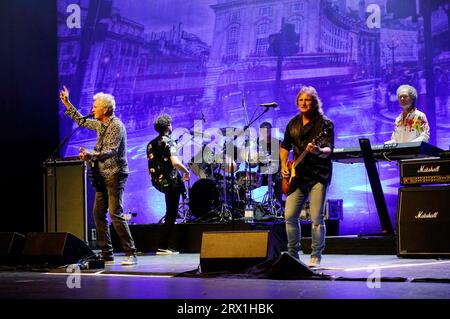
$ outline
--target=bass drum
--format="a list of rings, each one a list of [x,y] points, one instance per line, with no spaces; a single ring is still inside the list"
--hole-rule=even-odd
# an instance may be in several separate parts
[[[220,202],[220,195],[216,184],[213,180],[209,179],[198,179],[193,185],[189,191],[189,207],[191,212],[193,216],[200,220],[213,211],[219,206]]]

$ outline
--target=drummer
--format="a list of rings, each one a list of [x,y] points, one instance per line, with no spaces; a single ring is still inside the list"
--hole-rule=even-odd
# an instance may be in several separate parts
[[[261,186],[267,186],[269,182],[269,177],[271,177],[274,188],[274,194],[279,203],[282,203],[281,180],[281,169],[279,159],[279,149],[281,141],[272,135],[272,125],[268,122],[263,122],[260,126],[259,138],[249,138],[240,149],[240,158],[244,160],[237,174],[238,183],[243,184],[249,180],[251,181],[250,186],[253,188],[257,188]]]

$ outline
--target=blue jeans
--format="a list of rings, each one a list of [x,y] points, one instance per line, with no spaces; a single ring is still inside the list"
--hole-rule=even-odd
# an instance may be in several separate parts
[[[103,187],[96,190],[94,206],[93,212],[98,236],[98,243],[102,251],[102,257],[113,256],[113,249],[107,217],[108,207],[113,226],[120,240],[125,253],[128,255],[136,255],[136,248],[127,223],[123,216],[123,198],[124,190],[127,179],[127,175],[118,174],[103,180]]]
[[[323,210],[326,193],[326,186],[320,183],[316,183],[310,190],[308,186],[302,186],[297,189],[287,197],[285,209],[286,229],[288,244],[288,254],[295,258],[299,259],[299,253],[301,246],[300,242],[301,234],[301,230],[299,222],[299,217],[301,210],[304,206],[309,195],[310,198],[310,207],[312,246],[311,244],[312,251],[311,255],[320,259],[325,246],[325,238],[326,230],[324,220],[324,214]]]

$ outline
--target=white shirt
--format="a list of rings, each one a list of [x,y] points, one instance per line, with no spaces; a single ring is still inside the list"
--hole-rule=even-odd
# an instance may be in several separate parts
[[[416,142],[421,141],[428,142],[430,135],[430,130],[429,126],[428,121],[425,114],[415,108],[414,110],[410,112],[404,117],[403,112],[396,118],[395,123],[395,127],[391,137],[391,140],[385,143],[397,143]]]

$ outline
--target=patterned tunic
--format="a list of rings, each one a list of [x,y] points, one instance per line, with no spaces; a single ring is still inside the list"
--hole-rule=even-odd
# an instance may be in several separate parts
[[[390,140],[385,143],[395,143],[418,142],[422,141],[426,142],[429,140],[430,134],[430,130],[426,116],[424,113],[416,109],[406,115],[406,118],[402,113],[396,118],[395,123],[395,128]]]
[[[103,177],[107,178],[119,173],[125,174],[129,174],[126,152],[126,130],[124,125],[118,118],[113,115],[104,123],[102,123],[97,120],[84,120],[79,112],[72,105],[65,113],[79,125],[86,128],[97,132],[97,141],[94,150],[99,152],[99,169],[100,173]],[[100,138],[105,131],[105,134],[101,142]]]

